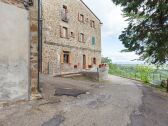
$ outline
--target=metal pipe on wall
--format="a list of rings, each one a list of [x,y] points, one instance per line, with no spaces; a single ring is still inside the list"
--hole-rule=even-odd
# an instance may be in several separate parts
[[[38,89],[40,92],[39,81],[39,75],[41,71],[42,73],[42,20],[43,22],[42,17],[42,0],[38,0]]]
[[[42,0],[39,0],[38,5],[38,43],[39,41],[38,45],[39,44],[38,48],[39,56],[39,72],[42,72]]]

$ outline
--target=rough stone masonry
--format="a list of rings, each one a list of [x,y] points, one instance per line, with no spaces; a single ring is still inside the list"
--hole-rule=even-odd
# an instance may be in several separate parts
[[[88,69],[94,67],[98,67],[101,62],[101,22],[91,10],[87,6],[82,0],[44,0],[43,1],[43,52],[42,63],[43,73],[53,75],[67,74],[71,73],[80,72],[84,69]]]

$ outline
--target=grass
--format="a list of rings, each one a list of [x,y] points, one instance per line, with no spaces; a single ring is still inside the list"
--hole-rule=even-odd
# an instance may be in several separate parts
[[[109,74],[123,77],[127,78],[132,79],[143,82],[143,84],[149,86],[154,87],[162,91],[166,91],[166,88],[161,86],[162,79],[163,80],[167,80],[168,76],[168,70],[163,69],[163,70],[154,69],[149,67],[149,68],[145,66],[146,67],[142,66],[142,69],[139,70],[138,72],[137,67],[135,64],[134,66],[128,65],[120,65],[110,64],[109,70]],[[146,71],[149,69],[151,71]]]

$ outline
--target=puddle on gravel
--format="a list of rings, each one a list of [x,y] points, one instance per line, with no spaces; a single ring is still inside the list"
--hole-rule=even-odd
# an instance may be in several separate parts
[[[65,118],[61,115],[55,115],[53,118],[43,124],[42,126],[60,126],[60,124],[64,122]]]
[[[75,89],[67,88],[63,89],[59,88],[58,90],[57,88],[54,95],[57,96],[69,96],[76,97],[82,94],[86,94],[87,91]]]

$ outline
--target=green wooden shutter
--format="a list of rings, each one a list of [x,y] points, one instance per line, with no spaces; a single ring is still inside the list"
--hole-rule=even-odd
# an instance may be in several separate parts
[[[95,45],[95,37],[92,37],[92,45]]]

